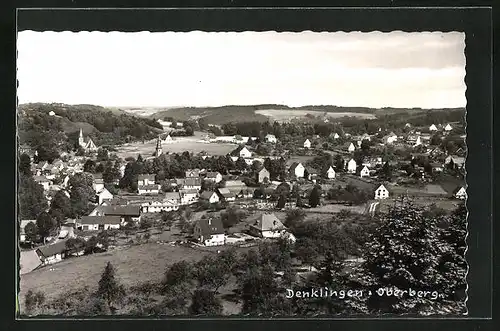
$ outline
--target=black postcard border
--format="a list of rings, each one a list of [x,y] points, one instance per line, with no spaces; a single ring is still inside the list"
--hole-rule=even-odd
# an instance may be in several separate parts
[[[12,266],[12,271],[16,269],[14,254],[9,254],[15,246],[14,230],[15,180],[15,131],[10,131],[9,126],[14,129],[16,101],[15,59],[16,17],[18,30],[59,31],[69,30],[76,31],[260,31],[374,31],[462,31],[466,33],[467,135],[468,155],[466,163],[469,219],[469,227],[467,260],[469,264],[468,283],[468,301],[469,317],[462,319],[424,319],[412,320],[409,324],[407,319],[371,319],[315,320],[251,320],[240,322],[244,319],[214,320],[181,320],[177,319],[159,320],[144,319],[124,321],[127,325],[116,325],[119,321],[104,322],[103,328],[136,328],[145,326],[155,328],[229,328],[240,327],[252,329],[261,327],[272,328],[301,328],[313,325],[320,328],[338,327],[342,329],[353,325],[364,328],[387,330],[411,326],[431,329],[456,328],[460,325],[468,325],[467,329],[483,326],[492,313],[493,258],[492,241],[493,230],[492,159],[493,109],[492,96],[492,11],[488,8],[414,8],[328,9],[324,8],[306,9],[265,9],[261,8],[245,9],[230,8],[159,10],[47,10],[16,10],[12,7],[1,12],[3,46],[0,55],[11,65],[0,67],[1,77],[5,77],[0,96],[4,118],[0,123],[4,151],[2,163],[5,184],[9,181],[10,185],[2,185],[3,205],[11,207],[6,222],[4,247],[6,254],[5,265]],[[52,330],[81,329],[91,327],[100,329],[100,321],[90,320],[75,324],[72,319],[63,321],[15,321],[15,272],[11,272],[9,281],[3,281],[2,297],[5,302],[2,316],[9,320],[1,329],[11,330],[13,326],[22,329],[50,326]],[[78,8],[102,5],[102,2],[80,2],[75,0],[64,2],[65,6]],[[41,7],[38,1],[21,1],[16,4],[17,8]],[[56,7],[55,1],[44,1],[44,6]],[[163,7],[156,1],[149,1],[148,6]],[[108,7],[125,5],[122,0],[121,5],[105,3]],[[228,1],[228,6],[234,6],[237,1]],[[147,3],[137,3],[143,7]]]

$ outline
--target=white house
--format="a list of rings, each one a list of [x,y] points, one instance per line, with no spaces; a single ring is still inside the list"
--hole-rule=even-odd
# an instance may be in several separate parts
[[[120,216],[82,216],[80,220],[77,220],[76,225],[77,229],[87,231],[93,231],[113,229],[119,229],[122,222]]]
[[[269,143],[276,143],[277,141],[277,139],[275,135],[271,134],[267,134],[265,137],[265,141]]]
[[[384,185],[380,185],[375,191],[375,195],[374,199],[387,199],[389,196],[389,192],[385,187]]]
[[[370,173],[370,172],[367,166],[365,166],[361,169],[360,173],[360,177],[369,177]]]
[[[444,130],[449,132],[450,130],[451,132],[452,128],[450,124],[447,124],[444,129]]]
[[[334,133],[333,136],[334,140],[335,139],[341,138],[340,137],[338,133]]]
[[[113,199],[113,196],[105,187],[100,190],[101,191],[96,192],[96,195],[99,206],[100,205],[105,201],[109,201]]]
[[[103,178],[94,176],[93,185],[94,190],[97,192],[101,191],[104,187],[104,182]]]
[[[347,164],[347,172],[350,173],[355,173],[357,168],[357,164],[355,160],[353,159],[351,159]]]
[[[202,200],[208,201],[209,203],[214,204],[212,203],[217,203],[220,201],[219,197],[215,192],[211,191],[205,191],[201,193],[200,198]]]
[[[46,265],[58,262],[65,258],[67,250],[66,245],[66,240],[62,240],[53,244],[42,246],[35,250],[36,253],[40,259],[42,263],[42,265]]]
[[[222,175],[218,172],[207,172],[205,179],[206,180],[211,181],[215,183],[218,183],[222,181]]]
[[[454,190],[453,195],[455,198],[463,200],[466,199],[467,196],[465,187],[463,186],[459,186]]]
[[[266,177],[269,182],[270,180],[270,174],[268,170],[264,167],[258,172],[258,176],[257,177],[258,183],[263,183],[266,179]]]
[[[170,144],[174,142],[173,138],[172,138],[169,133],[166,138],[163,141],[163,143]]]
[[[181,179],[176,179],[177,185],[180,188],[186,190],[195,190],[199,191],[201,188],[201,178],[179,178]]]
[[[167,192],[162,200],[154,200],[140,204],[143,212],[157,213],[163,211],[173,211],[178,210],[179,206],[181,202],[181,197],[179,192]]]
[[[304,176],[305,167],[300,163],[299,162],[295,162],[291,165],[290,170],[291,175],[292,175],[298,178],[303,178]]]
[[[283,236],[287,232],[286,228],[278,218],[273,214],[263,213],[257,217],[254,223],[249,226],[249,232],[254,235],[264,238],[279,238]]]
[[[436,125],[432,124],[429,128],[429,131],[437,131],[437,129]]]
[[[200,219],[196,224],[194,228],[194,237],[202,244],[206,246],[219,246],[225,244],[226,238],[221,220],[218,218],[213,219]]]
[[[217,189],[217,193],[219,196],[220,200],[228,202],[232,202],[236,200],[236,194],[232,192],[227,188],[219,188]]]
[[[181,205],[186,205],[194,203],[198,201],[199,195],[199,190],[180,189],[179,191],[181,198]]]
[[[139,175],[138,178],[138,186],[143,186],[155,184],[155,176],[153,175]]]
[[[398,138],[397,135],[392,132],[382,138],[383,143],[386,144],[391,144],[397,141]]]
[[[49,114],[49,116],[55,116],[55,112],[54,111],[50,111]]]
[[[141,195],[149,194],[153,195],[157,195],[159,194],[161,189],[161,185],[157,184],[152,184],[148,185],[138,186],[138,194]]]
[[[354,144],[352,143],[351,142],[347,149],[349,153],[350,152],[354,152],[355,150],[356,149]]]
[[[308,149],[311,148],[311,143],[309,139],[306,139],[303,144],[303,147]]]
[[[246,147],[242,147],[239,152],[238,156],[244,158],[249,158],[253,155],[252,154]]]
[[[334,179],[336,175],[335,171],[332,166],[330,166],[326,173],[327,178],[330,179]]]
[[[136,223],[140,222],[141,216],[141,210],[140,206],[132,205],[119,206],[117,205],[109,205],[105,206],[99,206],[93,210],[88,216],[119,216],[121,220],[121,224],[124,224],[130,222]]]

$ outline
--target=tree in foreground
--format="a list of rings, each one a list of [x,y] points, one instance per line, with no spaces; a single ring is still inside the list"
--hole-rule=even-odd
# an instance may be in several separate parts
[[[164,278],[162,282],[164,292],[168,287],[175,286],[187,282],[191,282],[194,276],[191,264],[185,261],[180,261],[173,264],[169,267],[165,273]]]
[[[189,310],[190,314],[197,315],[221,315],[223,309],[221,301],[216,297],[215,292],[207,289],[198,289],[193,292],[191,307],[190,305]]]
[[[443,307],[453,307],[452,311],[459,312],[460,303],[453,299],[452,294],[459,289],[465,280],[466,265],[463,256],[464,250],[456,249],[447,240],[443,239],[443,230],[440,226],[447,216],[433,217],[426,217],[425,210],[413,205],[409,200],[398,206],[394,206],[382,221],[382,225],[375,231],[370,242],[366,244],[364,257],[365,261],[361,268],[361,273],[357,275],[359,283],[365,284],[374,293],[380,288],[395,288],[403,290],[424,291],[430,291],[426,297],[422,297],[407,295],[403,297],[372,295],[367,302],[368,307],[371,311],[379,313],[401,313],[424,314],[443,313]],[[464,222],[456,225],[465,232]],[[450,237],[463,237],[459,235]]]
[[[113,265],[108,261],[100,280],[97,292],[97,296],[105,301],[110,310],[113,311],[113,304],[118,302],[122,300],[125,296],[125,290],[123,285],[121,285],[115,277],[115,271]]]

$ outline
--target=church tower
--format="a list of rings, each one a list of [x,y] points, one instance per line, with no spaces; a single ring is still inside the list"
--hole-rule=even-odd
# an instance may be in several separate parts
[[[162,153],[161,139],[159,135],[158,137],[156,146],[155,157],[159,157]]]
[[[79,134],[78,143],[80,147],[85,147],[85,143],[83,135],[83,132],[81,128],[80,129]]]

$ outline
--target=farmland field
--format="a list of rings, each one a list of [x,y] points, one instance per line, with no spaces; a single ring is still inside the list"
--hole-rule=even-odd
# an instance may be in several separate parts
[[[163,143],[162,146],[163,153],[169,152],[172,153],[181,153],[185,151],[191,152],[195,154],[203,151],[211,155],[226,155],[237,147],[237,145],[228,143],[207,143],[201,141],[202,137],[201,133],[197,132],[193,137],[174,137],[175,142],[169,144]],[[136,158],[140,154],[144,157],[152,156],[155,151],[156,145],[156,139],[147,141],[143,144],[142,142],[137,142],[126,144],[121,146],[117,146],[117,155],[122,158],[132,157]]]
[[[62,294],[70,288],[77,289],[86,286],[92,288],[96,287],[107,262],[111,262],[116,269],[117,275],[125,286],[129,286],[149,280],[156,281],[161,279],[167,266],[182,260],[195,261],[210,253],[185,247],[172,246],[165,244],[148,243],[114,250],[108,252],[67,259],[59,263],[36,270],[20,277],[20,297],[24,298],[26,292],[30,289],[43,291],[48,300]]]
[[[267,109],[261,110],[254,111],[258,114],[266,116],[276,121],[280,122],[284,121],[288,121],[293,118],[300,118],[304,117],[309,114],[316,116],[323,116],[324,112],[323,111],[307,110],[299,110],[277,109]],[[327,117],[333,118],[337,118],[347,116],[358,117],[364,119],[372,119],[376,118],[374,114],[363,113],[349,112],[327,112]]]

